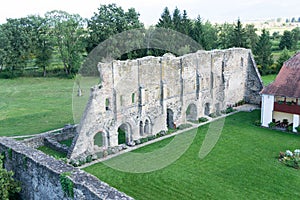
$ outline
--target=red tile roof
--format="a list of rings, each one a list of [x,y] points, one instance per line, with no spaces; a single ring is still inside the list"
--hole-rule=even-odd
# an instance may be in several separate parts
[[[300,52],[298,52],[298,53],[285,62],[282,67],[274,82],[269,85],[262,90],[260,94],[267,94],[277,96],[282,96],[289,97],[300,98]]]

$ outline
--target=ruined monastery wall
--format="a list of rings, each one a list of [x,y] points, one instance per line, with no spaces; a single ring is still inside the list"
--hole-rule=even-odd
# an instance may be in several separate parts
[[[179,57],[167,54],[162,57],[146,57],[134,60],[118,61],[107,63],[99,63],[98,67],[102,83],[92,88],[91,96],[85,112],[78,128],[78,136],[69,153],[70,158],[77,158],[83,155],[91,155],[106,148],[119,145],[118,131],[119,127],[126,132],[126,144],[133,145],[135,141],[146,136],[155,134],[185,123],[189,120],[194,120],[212,113],[217,113],[242,100],[248,103],[260,104],[259,92],[262,88],[262,82],[250,50],[239,48],[224,50],[200,51]],[[101,134],[103,138],[103,144],[95,144],[96,134]]]

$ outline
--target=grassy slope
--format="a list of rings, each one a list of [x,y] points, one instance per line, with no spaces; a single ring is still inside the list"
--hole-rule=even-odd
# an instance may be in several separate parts
[[[19,78],[17,79],[0,79],[0,136],[4,136],[23,135],[39,133],[45,131],[61,127],[68,123],[73,123],[72,114],[72,93],[74,81],[69,79],[45,78]]]
[[[279,163],[276,158],[279,152],[288,149],[293,150],[300,147],[300,136],[265,129],[253,126],[253,121],[260,118],[259,110],[251,113],[239,113],[226,118],[225,126],[221,136],[217,144],[208,156],[201,161],[198,156],[199,150],[204,138],[208,126],[204,126],[198,129],[198,133],[192,144],[182,157],[172,164],[163,169],[149,173],[134,174],[117,171],[110,168],[100,163],[91,166],[85,169],[88,172],[93,174],[113,186],[137,199],[242,199],[246,197],[248,199],[300,199],[300,192],[298,188],[300,177],[299,171],[287,167]],[[163,141],[146,147],[137,151],[144,152],[155,150],[159,145],[164,146],[168,141]]]

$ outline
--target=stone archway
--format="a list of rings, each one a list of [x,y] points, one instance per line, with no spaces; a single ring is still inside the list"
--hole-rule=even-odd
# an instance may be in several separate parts
[[[210,103],[205,103],[205,105],[204,114],[208,116],[210,113]]]
[[[145,135],[146,134],[150,134],[151,133],[150,128],[150,123],[148,119],[146,119],[145,121],[144,130]]]
[[[192,103],[187,107],[186,114],[186,119],[192,121],[198,120],[197,119],[198,115],[197,114],[197,108],[195,104],[193,103]]]
[[[124,123],[120,125],[118,129],[118,144],[127,144],[132,141],[132,133],[130,125],[128,123]]]
[[[167,116],[166,121],[168,130],[169,129],[174,129],[175,128],[174,124],[174,120],[173,115],[174,117],[174,112],[170,109],[168,107],[167,112]]]
[[[144,134],[144,130],[143,121],[140,121],[139,126],[139,130],[140,136],[143,136]]]
[[[93,138],[94,144],[95,145],[99,147],[103,147],[105,144],[105,140],[104,136],[105,138],[105,133],[101,131],[100,131],[96,133]]]

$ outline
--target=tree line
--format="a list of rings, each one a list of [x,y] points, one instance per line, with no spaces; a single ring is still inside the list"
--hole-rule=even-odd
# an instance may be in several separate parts
[[[279,70],[282,64],[283,60],[289,57],[289,50],[297,48],[297,44],[300,38],[300,29],[296,28],[291,31],[285,31],[282,35],[275,33],[271,36],[267,30],[262,30],[262,34],[258,35],[255,26],[251,24],[243,25],[239,19],[235,24],[223,23],[225,24],[213,24],[207,20],[205,21],[199,16],[195,19],[189,18],[186,10],[181,11],[176,7],[172,13],[166,6],[155,25],[147,29],[139,18],[139,13],[133,8],[125,10],[115,4],[101,5],[90,19],[85,19],[78,15],[56,10],[48,12],[43,16],[31,15],[23,18],[13,19],[7,19],[6,23],[0,25],[0,77],[7,77],[22,76],[28,74],[42,76],[52,75],[71,76],[77,73],[83,61],[90,52],[100,43],[114,35],[128,30],[139,29],[143,30],[145,35],[151,35],[151,30],[161,28],[170,29],[186,35],[195,40],[204,50],[223,49],[234,47],[242,47],[252,49],[261,74],[275,73]],[[160,56],[167,52],[166,50],[151,48],[142,48],[125,53],[117,58],[120,59],[132,59],[149,55]],[[280,40],[279,48],[284,50],[278,62],[274,63],[272,56],[272,45],[271,40]],[[177,55],[187,53],[192,50],[188,46]],[[128,44],[132,46],[137,44]]]

